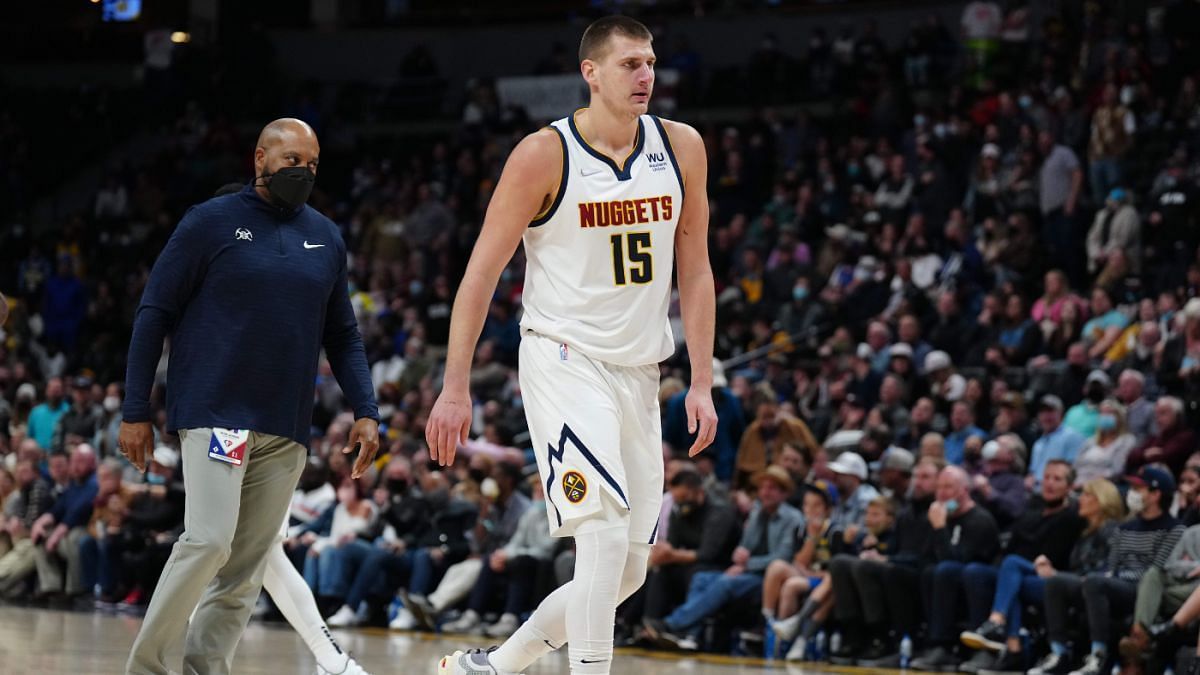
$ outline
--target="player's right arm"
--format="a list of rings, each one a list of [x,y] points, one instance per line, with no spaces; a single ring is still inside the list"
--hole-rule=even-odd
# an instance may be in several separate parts
[[[562,170],[562,146],[555,131],[546,128],[528,136],[515,147],[507,160],[499,182],[491,198],[480,234],[474,248],[453,306],[443,387],[426,424],[426,436],[431,459],[446,467],[453,462],[457,444],[466,440],[471,420],[469,377],[473,353],[484,323],[500,274],[511,259],[527,227],[557,194]]]

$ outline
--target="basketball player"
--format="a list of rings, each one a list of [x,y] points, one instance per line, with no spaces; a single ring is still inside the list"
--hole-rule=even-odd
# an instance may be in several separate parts
[[[610,673],[616,605],[642,585],[660,508],[664,472],[658,402],[658,363],[672,354],[674,343],[667,314],[673,268],[677,266],[684,325],[692,370],[692,385],[686,404],[690,430],[698,434],[689,454],[696,455],[713,441],[717,420],[711,397],[715,299],[707,248],[706,158],[702,141],[695,129],[646,114],[654,80],[652,37],[643,24],[623,16],[596,20],[585,32],[580,47],[581,71],[591,90],[591,105],[525,138],[512,152],[494,194],[454,306],[444,384],[425,430],[432,458],[448,466],[470,426],[471,402],[468,387],[471,357],[499,275],[523,239],[527,260],[520,354],[520,382],[554,536],[574,536],[577,552],[574,580],[552,593],[508,642],[489,651],[458,652],[441,660],[439,673],[507,675],[521,672],[543,655],[568,643],[572,674]]]

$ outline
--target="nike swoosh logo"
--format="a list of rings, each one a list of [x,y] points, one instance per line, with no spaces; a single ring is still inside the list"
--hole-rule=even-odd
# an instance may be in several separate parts
[[[303,245],[305,249],[313,249],[323,247],[326,245],[322,244],[310,244],[306,241],[304,241]]]
[[[606,170],[602,168],[600,169],[594,169],[590,171],[586,171],[581,169],[580,173],[582,177],[588,177],[602,173]]]
[[[582,664],[588,664],[601,663],[607,661],[606,659],[604,660],[593,660],[581,659],[580,662]]]

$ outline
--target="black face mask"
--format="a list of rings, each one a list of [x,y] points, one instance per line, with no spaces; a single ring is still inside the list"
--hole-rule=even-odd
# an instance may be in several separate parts
[[[400,479],[394,479],[388,481],[387,485],[390,492],[394,495],[398,495],[407,491],[408,485],[408,481]]]
[[[1106,393],[1102,386],[1089,386],[1086,391],[1086,396],[1089,401],[1098,405],[1104,398]]]
[[[445,508],[448,504],[450,500],[450,495],[448,489],[439,489],[426,495],[427,501],[434,511],[439,511]]]
[[[487,472],[481,469],[469,469],[468,473],[470,477],[474,482],[478,483],[482,483],[487,476]]]
[[[283,209],[293,211],[303,206],[307,201],[312,191],[315,181],[315,175],[308,167],[299,166],[295,167],[284,167],[274,173],[264,172],[259,179],[264,180],[269,192],[272,203]]]

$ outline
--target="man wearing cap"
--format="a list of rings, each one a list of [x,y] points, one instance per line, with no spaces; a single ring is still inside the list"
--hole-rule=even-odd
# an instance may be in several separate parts
[[[1021,458],[1025,450],[1023,442],[1016,434],[1008,433],[984,444],[981,453],[984,464],[984,474],[974,476],[972,480],[972,495],[976,502],[991,512],[1000,527],[1006,527],[1014,521],[1024,508],[1028,492],[1025,485],[1024,463]]]
[[[49,450],[52,444],[54,432],[59,420],[70,408],[70,404],[64,400],[64,384],[61,377],[52,377],[47,380],[45,388],[45,401],[34,407],[30,413],[28,421],[28,436],[34,439],[43,450]]]
[[[1154,411],[1155,423],[1159,430],[1158,434],[1146,439],[1142,445],[1131,452],[1126,464],[1126,472],[1132,472],[1143,465],[1157,462],[1162,463],[1169,467],[1173,474],[1178,475],[1184,468],[1187,458],[1195,448],[1195,434],[1189,427],[1185,416],[1183,403],[1179,398],[1172,396],[1163,396],[1155,402]]]
[[[697,638],[703,620],[719,611],[730,602],[755,598],[761,593],[764,571],[772,560],[790,560],[795,551],[797,531],[804,525],[803,514],[785,501],[795,488],[788,471],[777,465],[771,465],[754,476],[753,483],[758,489],[758,497],[747,520],[740,543],[732,555],[732,565],[723,571],[700,571],[692,577],[685,602],[660,621],[646,619],[646,628],[654,640],[679,648],[693,650],[698,648]]]
[[[940,409],[945,410],[946,404],[961,400],[965,392],[966,386],[966,379],[954,371],[952,361],[946,352],[938,350],[929,352],[924,361],[924,373],[930,382],[930,395],[936,400],[941,402]]]
[[[835,600],[835,616],[849,630],[862,630],[863,642],[870,645],[858,661],[859,666],[871,668],[898,668],[900,664],[898,647],[903,635],[916,635],[921,619],[921,605],[913,600],[920,595],[920,569],[928,562],[929,544],[933,533],[926,513],[934,499],[940,467],[938,460],[923,459],[915,465],[908,502],[901,507],[896,523],[896,538],[891,552],[886,556],[876,551],[867,551],[857,557],[846,555],[834,556],[830,568]]]
[[[1127,495],[1127,505],[1135,517],[1118,528],[1110,541],[1109,568],[1107,572],[1089,574],[1084,580],[1082,589],[1091,646],[1082,667],[1075,672],[1081,675],[1100,675],[1109,671],[1108,643],[1115,638],[1126,617],[1134,610],[1138,583],[1151,567],[1163,567],[1184,530],[1184,526],[1169,514],[1168,508],[1174,497],[1176,485],[1171,473],[1155,465],[1142,468],[1136,475],[1126,477],[1132,488]]]
[[[891,446],[885,452],[879,464],[878,480],[881,493],[895,500],[898,504],[903,505],[908,499],[915,459],[913,453],[903,447]]]
[[[868,477],[868,467],[863,457],[853,450],[846,450],[833,461],[828,464],[828,469],[834,473],[834,481],[840,498],[831,515],[831,528],[836,531],[843,531],[852,526],[861,526],[864,521],[867,507],[879,494],[875,487],[865,482]]]
[[[67,440],[73,436],[89,444],[93,442],[103,420],[103,409],[90,400],[92,380],[85,376],[79,376],[73,381],[71,390],[72,402],[71,406],[59,419],[54,432],[50,450],[54,452],[62,452],[66,448]]]
[[[1097,212],[1086,239],[1087,265],[1088,272],[1093,275],[1103,272],[1106,267],[1113,264],[1113,253],[1119,251],[1124,255],[1129,262],[1130,269],[1124,271],[1136,274],[1140,271],[1141,227],[1140,217],[1137,211],[1129,202],[1126,191],[1122,188],[1116,187],[1109,192],[1104,207]]]
[[[1073,430],[1086,438],[1095,434],[1099,419],[1099,405],[1108,395],[1112,385],[1111,378],[1102,370],[1096,369],[1090,372],[1085,382],[1084,393],[1084,399],[1069,409],[1063,420],[1063,426]]]
[[[1045,466],[1051,459],[1061,459],[1073,465],[1076,456],[1086,439],[1078,433],[1062,425],[1062,419],[1064,407],[1062,400],[1057,396],[1048,393],[1039,400],[1038,409],[1038,421],[1043,433],[1034,444],[1031,457],[1028,482],[1034,485],[1040,484]]]

